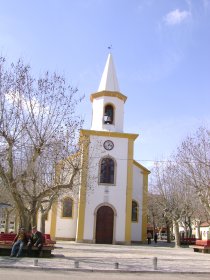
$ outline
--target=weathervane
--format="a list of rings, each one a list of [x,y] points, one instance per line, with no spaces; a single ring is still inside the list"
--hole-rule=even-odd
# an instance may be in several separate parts
[[[111,53],[112,48],[112,44],[111,43],[108,47],[108,49]]]

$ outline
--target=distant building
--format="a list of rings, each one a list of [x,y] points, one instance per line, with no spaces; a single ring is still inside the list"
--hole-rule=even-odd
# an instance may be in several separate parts
[[[6,219],[6,215],[5,217],[3,209],[8,208],[12,207],[11,206],[10,204],[6,203],[4,203],[0,202],[0,232],[5,232],[5,227],[7,228],[9,232],[13,232],[15,229],[15,225],[14,216],[10,217],[9,216],[8,224],[7,226]]]
[[[206,240],[210,239],[210,221],[207,221],[200,224],[200,230],[201,238],[202,240]],[[198,239],[198,234],[196,236]]]

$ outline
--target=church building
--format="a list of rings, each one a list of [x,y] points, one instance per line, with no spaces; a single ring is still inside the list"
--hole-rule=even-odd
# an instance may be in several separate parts
[[[89,143],[83,147],[83,166],[81,175],[79,195],[77,199],[67,195],[54,204],[46,222],[46,232],[50,232],[51,238],[63,240],[74,240],[78,242],[109,244],[131,244],[131,242],[143,242],[146,240],[147,222],[147,208],[148,176],[150,171],[134,160],[134,143],[139,134],[124,133],[124,107],[127,97],[120,92],[112,55],[113,54],[109,54],[101,80],[99,87],[97,92],[90,95],[90,100],[92,104],[92,122],[90,130],[81,129],[80,133],[80,137],[85,137]]]

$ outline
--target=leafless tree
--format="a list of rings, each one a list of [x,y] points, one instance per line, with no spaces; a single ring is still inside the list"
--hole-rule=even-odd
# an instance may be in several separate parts
[[[186,233],[187,231],[190,237],[192,233],[192,223],[196,221],[198,228],[203,218],[210,215],[210,137],[210,133],[208,129],[201,127],[197,131],[192,137],[187,137],[178,148],[176,154],[171,157],[166,164],[163,165],[157,164],[153,171],[153,193],[162,200],[158,203],[162,207],[164,215],[169,221],[173,221],[175,232],[177,245],[180,245],[179,236],[179,225],[184,226]],[[198,200],[199,197],[200,203]]]
[[[180,172],[184,178],[184,180],[188,182],[187,184],[189,188],[193,188],[195,192],[199,198],[201,203],[210,216],[210,131],[206,128],[200,127],[194,135],[186,138],[178,148],[177,153],[176,160],[177,160]]]
[[[80,146],[81,142],[78,141],[79,132],[82,122],[81,118],[76,115],[75,111],[82,98],[78,94],[77,90],[69,86],[66,82],[65,78],[56,74],[51,75],[47,72],[41,77],[36,79],[32,76],[30,66],[25,64],[20,60],[15,64],[7,65],[5,58],[1,57],[0,60],[0,177],[4,184],[6,191],[11,195],[20,220],[20,224],[29,230],[30,224],[36,224],[37,213],[42,205],[46,205],[47,201],[56,196],[64,189],[73,189],[78,179],[81,166],[81,151]]]
[[[157,164],[153,172],[153,192],[158,196],[159,200],[159,204],[162,209],[164,218],[166,219],[167,224],[172,223],[174,227],[176,243],[177,246],[180,246],[179,226],[184,217],[191,217],[191,214],[194,210],[193,203],[193,193],[187,186],[187,182],[184,181],[182,175],[178,172],[177,163],[169,161],[163,165]],[[170,243],[170,234],[168,234],[168,240]]]
[[[161,207],[161,198],[159,195],[152,192],[151,191],[148,195],[148,221],[153,227],[154,231],[158,229],[161,233],[163,227],[167,226],[166,225],[166,222],[163,213],[163,207]],[[153,191],[153,189],[150,190]]]

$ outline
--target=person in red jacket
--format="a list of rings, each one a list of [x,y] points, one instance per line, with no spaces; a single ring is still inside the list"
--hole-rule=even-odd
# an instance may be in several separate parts
[[[12,251],[11,249],[11,254],[10,256],[12,257],[17,256],[15,257],[20,257],[22,253],[23,247],[27,242],[27,236],[25,232],[24,228],[20,228],[18,233],[15,237],[15,238],[13,242]]]

